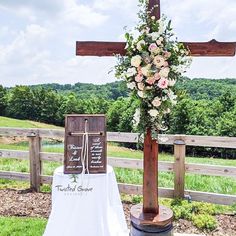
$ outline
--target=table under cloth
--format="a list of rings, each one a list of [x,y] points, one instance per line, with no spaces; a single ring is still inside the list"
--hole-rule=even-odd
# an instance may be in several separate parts
[[[63,173],[63,167],[61,166],[55,170],[53,178],[52,191],[52,208],[51,212],[44,235],[45,236],[127,236],[129,235],[122,205],[114,172],[112,167],[108,166],[106,174],[90,174],[68,175]]]

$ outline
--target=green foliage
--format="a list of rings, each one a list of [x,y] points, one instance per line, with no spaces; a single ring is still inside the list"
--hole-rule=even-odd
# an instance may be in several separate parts
[[[45,229],[47,221],[46,219],[38,218],[30,218],[10,217],[0,217],[0,222],[1,236],[23,236],[21,235],[28,236],[41,236],[43,233]]]
[[[189,203],[189,202],[185,200],[176,199],[172,200],[172,201],[170,205],[174,213],[175,220],[176,219],[184,219],[192,221],[194,225],[200,229],[204,229],[211,230],[215,229],[217,227],[217,223],[215,218],[214,216],[217,212],[217,210],[216,205],[208,203],[198,202]]]
[[[11,117],[13,118],[24,119],[32,119],[34,118],[33,113],[33,94],[30,88],[26,86],[16,86],[16,87],[12,89],[9,96],[8,103],[6,110],[6,114]]]
[[[132,198],[132,204],[138,204],[142,201],[143,197],[140,195],[133,195]]]
[[[107,113],[108,123],[107,121],[108,129],[109,131],[113,131],[128,132],[132,131],[133,127],[132,125],[133,115],[135,111],[135,104],[132,99],[128,98],[119,98],[117,101],[113,102],[109,109]]]
[[[195,215],[192,217],[192,221],[195,226],[200,229],[213,230],[217,227],[217,222],[215,218],[213,216],[205,214],[198,214],[200,215]]]
[[[7,105],[7,97],[6,99],[7,92],[5,88],[2,88],[4,87],[0,85],[0,116],[5,114],[5,110]]]
[[[127,98],[128,94],[126,86],[124,82],[116,82],[108,84],[100,85],[86,84],[78,83],[74,85],[68,85],[50,84],[31,86],[17,86],[13,88],[7,89],[0,86],[0,114],[14,118],[31,120],[43,122],[64,126],[64,114],[76,113],[80,114],[87,113],[95,114],[100,113],[106,114],[108,127],[108,131],[127,132],[136,132],[132,123],[135,110],[138,105],[133,99]],[[167,133],[178,134],[201,135],[226,136],[236,137],[236,79],[211,80],[182,78],[177,84],[176,91],[179,95],[179,101],[167,119],[169,129]],[[201,155],[222,156],[230,158],[236,158],[236,153],[232,150],[223,150],[225,149],[191,147],[191,155]],[[7,126],[8,121],[0,120],[0,126]],[[24,123],[19,123],[19,127],[29,127]],[[14,120],[10,121],[13,125]],[[160,148],[169,148],[165,146]],[[29,123],[33,125],[33,121]]]

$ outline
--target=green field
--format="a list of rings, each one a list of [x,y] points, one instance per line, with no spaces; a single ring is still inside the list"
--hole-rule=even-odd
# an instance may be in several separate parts
[[[191,174],[186,174],[186,189],[199,191],[212,192],[226,194],[236,194],[236,183],[235,179],[228,177],[220,177],[199,175]],[[135,170],[120,168],[115,168],[115,171],[118,182],[125,183],[142,184],[142,170]],[[29,165],[28,161],[24,160],[8,159],[0,159],[0,170],[10,171],[29,172]],[[140,159],[142,158],[142,151],[136,151],[126,148],[112,145],[108,145],[108,156],[117,157],[135,158]],[[196,163],[209,164],[229,166],[236,166],[236,160],[215,159],[211,158],[207,158],[187,157],[186,160],[189,163]],[[161,172],[159,174],[159,187],[168,187],[173,188],[174,181],[174,177],[173,173]],[[0,149],[28,150],[28,142],[21,142],[23,143],[11,144],[0,144]],[[48,162],[44,161],[43,164],[43,174],[48,175],[52,175],[55,168],[62,164],[55,162]],[[10,187],[12,185],[22,187],[29,185],[25,183],[17,183],[14,181],[5,180],[1,180],[1,188]],[[46,146],[43,145],[43,151],[50,152],[63,152],[63,147],[50,147],[47,142]],[[171,154],[161,153],[159,156],[159,160],[164,161],[173,161],[173,157]]]
[[[40,236],[43,234],[47,221],[46,219],[38,218],[32,218],[12,217],[0,217],[0,235],[3,236]]]
[[[59,127],[52,125],[47,124],[33,121],[27,120],[22,120],[14,119],[6,117],[0,116],[0,127],[8,127],[25,128],[55,128],[59,128]]]

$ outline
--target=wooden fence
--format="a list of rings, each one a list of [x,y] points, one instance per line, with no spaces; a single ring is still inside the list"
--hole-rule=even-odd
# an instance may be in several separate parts
[[[185,174],[188,173],[203,175],[230,177],[236,178],[236,167],[199,164],[191,164],[185,163],[186,146],[202,146],[207,147],[236,148],[236,137],[227,137],[180,135],[159,135],[159,144],[174,145],[174,162],[166,162],[160,161],[158,164],[159,171],[170,172],[174,172],[174,189],[166,188],[158,188],[159,196],[169,198],[179,197],[182,198],[187,196],[196,201],[202,201],[219,204],[230,205],[236,203],[236,196],[223,194],[185,190]],[[9,150],[0,150],[0,158],[11,158],[23,160],[29,160],[30,164],[30,173],[24,173],[4,171],[0,171],[0,178],[16,180],[29,181],[32,188],[39,192],[40,184],[51,184],[52,180],[52,176],[48,176],[42,175],[42,161],[50,161],[63,162],[63,154],[59,153],[50,153],[41,151],[41,142],[42,138],[60,138],[60,139],[64,138],[64,130],[50,129],[29,129],[7,128],[0,128],[0,136],[17,136],[28,137],[29,141],[29,151]],[[114,167],[128,168],[133,169],[143,169],[143,161],[138,159],[108,157],[108,163]],[[108,132],[108,141],[127,143],[138,143],[138,134],[132,133],[124,133]],[[128,194],[142,194],[142,186],[132,184],[118,183],[120,192]]]

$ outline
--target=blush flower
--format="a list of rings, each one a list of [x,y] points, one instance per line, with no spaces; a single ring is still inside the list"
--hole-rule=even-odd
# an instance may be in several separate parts
[[[138,83],[137,86],[139,90],[143,91],[144,89],[144,84],[142,83]]]
[[[155,107],[159,107],[161,105],[161,101],[159,97],[155,97],[153,101],[152,100],[152,105]]]
[[[158,110],[154,109],[152,109],[148,111],[149,115],[153,117],[155,117],[159,114]]]
[[[156,81],[154,76],[152,77],[148,77],[146,81],[146,83],[150,84],[148,85],[153,85],[155,81]]]
[[[140,40],[137,44],[137,47],[138,51],[142,51],[144,45],[146,44],[144,40]]]
[[[142,61],[142,57],[139,55],[137,55],[131,58],[131,65],[135,67],[139,67]]]
[[[133,68],[128,68],[127,72],[126,73],[127,78],[128,77],[132,77],[133,76],[137,73],[136,68],[132,67]]]
[[[158,67],[156,68],[162,68],[160,67],[164,66],[165,60],[162,56],[158,56],[154,57],[153,63]]]
[[[167,58],[169,58],[171,56],[171,52],[165,51],[164,53],[164,57]]]
[[[148,77],[150,75],[151,71],[151,64],[150,64],[146,65],[146,66],[141,68],[141,71],[144,76]]]
[[[139,74],[135,77],[135,81],[139,83],[140,82],[143,80],[143,77],[141,73],[137,73]]]
[[[164,89],[168,87],[168,80],[165,78],[161,78],[158,82],[158,87],[162,89]]]
[[[161,77],[159,73],[155,73],[154,77],[156,82],[158,80],[161,78]]]
[[[157,54],[161,51],[160,50],[156,44],[154,43],[153,43],[149,45],[148,50],[152,53]]]
[[[170,68],[169,67],[165,67],[161,69],[159,73],[161,77],[168,77],[169,71],[170,73]]]

